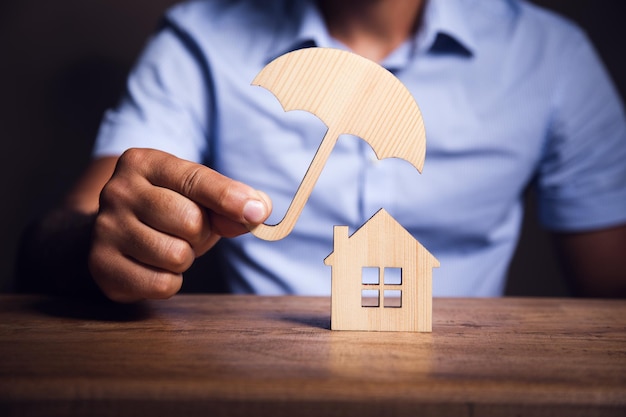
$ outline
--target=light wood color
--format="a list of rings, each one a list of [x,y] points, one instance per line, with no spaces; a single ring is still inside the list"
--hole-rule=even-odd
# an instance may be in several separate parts
[[[319,148],[283,219],[276,225],[261,224],[250,229],[255,236],[267,240],[278,240],[287,236],[293,228],[320,175],[322,170],[340,134],[356,135],[370,144],[379,159],[393,157],[405,159],[421,172],[425,155],[425,132],[421,113],[414,99],[401,82],[391,73],[376,63],[353,53],[329,48],[307,48],[286,54],[271,62],[257,76],[251,84],[264,87],[275,95],[285,110],[302,110],[310,112],[320,118],[328,128]]]
[[[275,95],[285,110],[305,110],[317,116],[327,125],[328,129],[283,219],[276,225],[260,224],[249,229],[254,235],[265,240],[278,240],[287,236],[292,230],[340,135],[351,134],[361,138],[370,144],[378,158],[397,157],[409,161],[421,173],[425,156],[425,131],[420,110],[411,94],[397,78],[378,64],[353,53],[329,48],[308,48],[286,54],[269,63],[257,76],[252,84],[264,87]],[[438,261],[403,229],[385,210],[378,213],[379,220],[371,219],[359,230],[357,238],[348,238],[346,226],[335,226],[334,253],[325,262],[332,267],[332,330],[419,331],[430,332],[432,327],[432,268],[439,266]],[[393,287],[382,285],[365,287],[361,286],[361,269],[367,267],[402,267],[404,282]],[[379,305],[375,307],[361,306],[361,291],[366,288],[375,292]],[[390,309],[384,296],[391,289],[400,295],[401,305]]]
[[[335,332],[329,330],[330,298],[181,295],[165,301],[153,301],[134,306],[79,302],[33,296],[4,296],[0,296],[0,416],[15,416],[223,416],[474,416],[625,416],[626,410],[626,300],[540,299],[433,299],[433,333]]]
[[[325,264],[332,266],[332,284],[331,321],[333,330],[415,331],[426,332],[432,331],[432,269],[439,266],[438,260],[431,254],[382,208],[353,235],[348,237],[348,226],[334,226],[334,252],[325,259]],[[373,306],[362,306],[362,291],[374,291],[378,302]],[[369,283],[363,283],[363,267],[376,269],[379,280]],[[394,284],[387,281],[386,272],[391,268],[397,268],[401,273],[401,280]],[[388,305],[387,293],[399,296],[401,303]]]

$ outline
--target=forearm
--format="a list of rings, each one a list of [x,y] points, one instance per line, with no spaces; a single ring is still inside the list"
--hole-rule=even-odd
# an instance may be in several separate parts
[[[100,292],[91,277],[88,269],[87,262],[95,214],[90,215],[67,209],[59,209],[40,220],[31,224],[24,232],[20,244],[17,262],[17,290],[21,292],[42,293],[61,295],[98,295]]]

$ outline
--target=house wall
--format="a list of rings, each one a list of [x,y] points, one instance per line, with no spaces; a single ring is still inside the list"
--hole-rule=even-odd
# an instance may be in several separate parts
[[[332,330],[426,331],[431,331],[432,315],[432,268],[438,264],[431,254],[387,214],[379,212],[349,238],[347,226],[334,226],[334,252],[325,262],[332,267],[331,325]],[[386,267],[402,268],[402,308],[384,308],[382,296],[379,307],[362,307],[361,302],[362,276],[362,267],[378,267],[381,271]],[[382,291],[382,275],[380,285],[376,288]]]

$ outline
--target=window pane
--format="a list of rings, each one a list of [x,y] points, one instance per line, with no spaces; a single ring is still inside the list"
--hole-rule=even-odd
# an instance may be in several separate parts
[[[384,308],[397,308],[402,307],[402,290],[384,290]]]
[[[378,267],[362,267],[362,284],[367,285],[380,285],[380,272]]]
[[[361,300],[362,307],[379,307],[380,303],[379,302],[379,290],[362,290],[362,302]]]
[[[402,285],[402,268],[390,267],[385,267],[384,270],[384,275],[383,280],[385,285]]]

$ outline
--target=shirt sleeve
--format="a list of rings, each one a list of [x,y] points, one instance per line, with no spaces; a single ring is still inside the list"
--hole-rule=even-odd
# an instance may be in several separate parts
[[[210,76],[205,59],[190,37],[171,21],[165,19],[161,29],[149,42],[129,76],[126,90],[118,106],[106,112],[102,121],[93,152],[94,157],[115,155],[119,155],[129,148],[138,147],[159,149],[185,159],[197,162],[201,162],[205,156],[211,125],[211,101]]]
[[[561,49],[558,61],[559,70],[554,99],[554,108],[550,132],[537,180],[539,213],[540,220],[549,229],[560,231],[581,231],[609,227],[626,222],[626,123],[623,106],[610,78],[591,44],[582,32],[574,32],[567,45]]]

